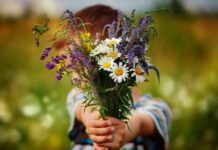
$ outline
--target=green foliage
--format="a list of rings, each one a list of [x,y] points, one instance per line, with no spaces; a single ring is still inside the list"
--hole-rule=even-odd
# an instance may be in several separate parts
[[[45,33],[49,30],[48,23],[49,23],[49,19],[46,15],[45,18],[44,24],[41,25],[41,24],[34,25],[33,29],[32,29],[35,34],[41,35]]]

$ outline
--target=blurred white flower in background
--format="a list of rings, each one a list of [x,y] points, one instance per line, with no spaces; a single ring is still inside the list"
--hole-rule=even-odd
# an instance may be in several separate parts
[[[21,106],[21,112],[27,117],[32,117],[38,115],[41,111],[41,106],[38,99],[37,98],[37,97],[31,94],[27,94],[27,95],[22,98],[24,99],[21,99],[21,103],[20,108]]]

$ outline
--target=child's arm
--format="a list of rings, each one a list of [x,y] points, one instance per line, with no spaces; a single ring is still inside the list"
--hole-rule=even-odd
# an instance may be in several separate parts
[[[77,106],[76,112],[76,116],[78,120],[84,124],[86,128],[86,132],[89,136],[94,142],[95,147],[104,148],[108,147],[117,149],[118,148],[119,148],[124,144],[132,140],[137,136],[142,135],[149,135],[153,134],[155,130],[155,126],[153,121],[151,117],[145,114],[137,113],[138,112],[133,112],[132,116],[129,117],[129,122],[128,124],[130,128],[130,130],[129,130],[124,122],[117,119],[113,117],[107,117],[107,120],[104,120],[100,119],[100,116],[98,112],[94,111],[92,111],[87,108],[84,112],[84,108],[81,104]]]

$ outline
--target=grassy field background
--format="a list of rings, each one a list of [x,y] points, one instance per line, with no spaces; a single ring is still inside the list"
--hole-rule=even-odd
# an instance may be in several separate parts
[[[172,109],[173,115],[173,119],[170,134],[170,149],[175,150],[193,149],[204,150],[218,149],[218,130],[217,126],[218,122],[218,84],[217,80],[218,70],[218,28],[218,17],[214,16],[196,16],[178,15],[165,13],[161,14],[153,14],[158,35],[150,44],[148,55],[152,58],[152,62],[160,69],[161,75],[161,82],[158,84],[155,74],[151,73],[150,83],[141,84],[140,87],[143,92],[150,93],[156,97],[160,97],[167,101]],[[0,150],[17,150],[30,149],[34,150],[45,149],[54,150],[69,149],[70,143],[67,137],[67,131],[69,123],[69,117],[66,110],[66,95],[70,90],[69,77],[59,82],[55,80],[55,73],[47,71],[44,67],[44,63],[39,60],[42,51],[45,45],[44,43],[38,48],[35,47],[34,40],[31,29],[36,20],[32,18],[28,17],[19,19],[0,19]]]

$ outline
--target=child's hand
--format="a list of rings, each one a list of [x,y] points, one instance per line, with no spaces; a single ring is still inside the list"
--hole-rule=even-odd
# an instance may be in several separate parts
[[[100,117],[99,113],[96,111],[92,111],[91,109],[87,108],[86,110],[81,112],[81,119],[83,123],[86,128],[86,132],[89,136],[95,143],[99,143],[108,142],[112,139],[111,132],[115,131],[114,130],[114,127],[110,126],[112,125],[112,122],[109,120],[102,120]]]
[[[86,128],[86,132],[89,137],[93,140],[95,149],[98,150],[108,150],[109,148],[116,149],[120,148],[124,143],[125,139],[126,131],[129,131],[126,129],[126,125],[124,122],[117,119],[113,117],[107,117],[107,119],[106,120],[102,120],[98,111],[92,111],[88,106],[84,112],[84,107],[79,107],[78,109],[80,113],[78,113],[79,119],[84,125]]]
[[[109,133],[108,136],[112,137],[111,139],[104,142],[96,142],[95,145],[103,147],[106,147],[112,149],[118,149],[124,145],[125,141],[125,136],[127,131],[128,131],[125,123],[124,122],[113,117],[107,117],[107,120],[113,123],[112,124],[110,127],[115,129],[114,131]]]

